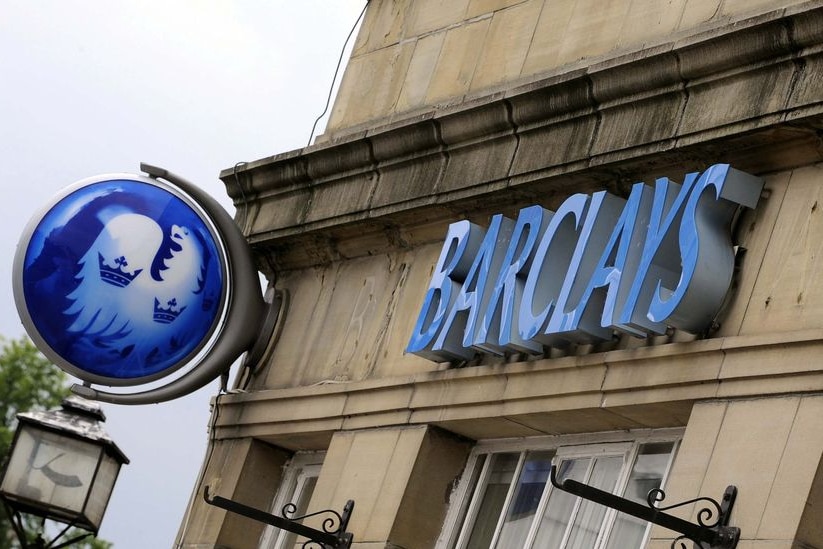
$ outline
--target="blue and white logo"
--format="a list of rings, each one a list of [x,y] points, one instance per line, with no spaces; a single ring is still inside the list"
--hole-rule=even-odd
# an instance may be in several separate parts
[[[131,385],[162,377],[179,368],[203,348],[221,320],[226,294],[225,252],[207,216],[180,190],[153,179],[125,175],[83,182],[67,190],[30,226],[20,245],[25,248],[19,275],[23,304],[17,294],[18,308],[30,334],[60,366],[82,379],[112,385]]]

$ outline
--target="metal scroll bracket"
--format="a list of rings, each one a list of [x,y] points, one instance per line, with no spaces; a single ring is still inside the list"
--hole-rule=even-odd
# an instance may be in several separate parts
[[[209,504],[263,523],[295,533],[309,539],[302,544],[303,548],[313,547],[319,549],[350,549],[353,539],[353,535],[346,531],[350,517],[354,507],[354,501],[349,499],[345,505],[342,514],[332,510],[326,510],[298,517],[290,517],[296,510],[296,506],[291,503],[284,506],[282,512],[283,516],[277,516],[219,496],[209,497],[209,486],[204,488],[204,499]],[[318,530],[304,525],[297,521],[322,514],[328,514],[332,515],[323,520],[323,530]]]
[[[729,518],[736,498],[737,490],[736,486],[731,485],[727,487],[720,503],[710,498],[702,497],[663,507],[658,505],[666,498],[665,492],[659,489],[649,491],[645,505],[609,493],[571,479],[564,479],[561,483],[556,480],[556,465],[551,467],[551,482],[554,487],[569,493],[677,532],[682,534],[672,541],[671,548],[687,549],[686,540],[692,541],[697,549],[736,549],[740,536],[740,528],[728,526]],[[703,508],[697,513],[698,523],[693,523],[668,514],[664,511],[698,502],[708,503],[710,505]]]

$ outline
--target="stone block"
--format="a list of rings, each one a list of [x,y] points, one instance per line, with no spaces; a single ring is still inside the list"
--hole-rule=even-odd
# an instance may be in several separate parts
[[[591,80],[593,100],[600,106],[602,120],[591,154],[606,153],[668,139],[675,134],[681,118],[686,98],[682,89],[676,56],[664,48],[626,56],[590,67],[589,74]],[[634,68],[630,71],[623,70],[624,64],[630,64]]]
[[[693,404],[692,400],[681,400],[668,402],[648,403],[638,406],[633,405],[621,406],[610,406],[606,409],[612,414],[624,418],[624,421],[633,423],[643,428],[659,428],[684,426],[688,423]]]
[[[821,97],[823,97],[823,54],[807,56],[805,66],[803,70],[797,72],[797,78],[788,101],[788,106],[794,108],[819,103]]]
[[[278,286],[288,293],[290,302],[278,341],[272,352],[269,362],[269,366],[264,372],[265,380],[258,389],[266,388],[271,389],[300,385],[304,379],[309,380],[316,377],[309,372],[309,357],[313,348],[310,344],[320,337],[321,323],[316,321],[328,307],[332,294],[326,279],[332,275],[333,271],[325,267],[285,273],[280,276]]]
[[[790,17],[790,24],[792,28],[792,33],[791,40],[796,47],[802,48],[813,47],[823,41],[823,26],[821,24],[823,17],[823,9],[821,9],[819,2],[814,6],[804,5],[806,2],[797,3],[795,8],[787,7],[785,11],[786,15]]]
[[[680,22],[687,0],[632,0],[628,11],[625,17],[617,45],[622,48],[626,48],[630,46],[638,47],[651,42],[661,41],[672,34]]]
[[[791,5],[805,2],[807,0],[782,0],[778,5],[772,0],[724,0],[722,6],[722,15],[729,17],[739,17],[750,14],[771,12],[779,8],[784,8]]]
[[[491,17],[473,21],[468,21],[461,25],[447,30],[443,44],[427,91],[426,100],[428,104],[437,104],[450,99],[455,102],[460,101],[470,88],[471,82],[491,21]]]
[[[668,139],[674,134],[679,125],[686,100],[685,96],[680,90],[640,100],[629,101],[611,108],[603,108],[601,125],[597,133],[591,153],[594,155],[613,152],[618,150],[645,145]]]
[[[281,483],[283,468],[291,456],[282,450],[251,439],[242,469],[230,499],[258,509],[265,510],[270,508],[278,487]],[[227,513],[225,525],[217,541],[226,540],[232,547],[253,549],[258,547],[259,540],[265,528],[265,524],[233,513]]]
[[[572,17],[575,8],[576,0],[558,0],[545,2],[542,10],[536,22],[534,34],[521,71],[521,76],[533,75],[545,72],[556,67],[560,64],[560,53],[565,40],[569,22]]]
[[[327,126],[329,131],[352,126],[387,115],[395,109],[414,49],[414,42],[402,42],[397,44],[373,51],[351,59],[348,64],[342,78],[337,97],[345,99],[335,101]]]
[[[432,120],[434,114],[428,114],[417,119],[417,123],[412,125],[400,123],[393,126],[387,126],[368,132],[368,139],[371,150],[371,162],[378,162],[382,166],[392,162],[400,162],[405,160],[428,156],[432,151],[440,148],[442,144],[438,134],[437,126]]]
[[[757,334],[773,331],[777,325],[781,331],[789,331],[820,327],[823,316],[823,290],[813,274],[820,271],[819,261],[823,260],[823,185],[823,165],[815,165],[795,170],[792,174],[772,233],[763,260],[741,330],[741,334]]]
[[[735,549],[799,549],[789,540],[761,540],[741,539]]]
[[[376,208],[393,205],[398,205],[418,198],[421,205],[434,202],[435,190],[445,168],[447,161],[446,155],[441,153],[434,153],[425,157],[381,164],[378,168],[380,175],[374,194],[371,207]]]
[[[411,4],[408,14],[408,22],[404,33],[406,38],[417,37],[427,33],[461,23],[465,18],[469,0],[414,0]]]
[[[516,414],[510,413],[510,418],[513,422],[532,429],[536,432],[546,435],[555,435],[598,432],[642,428],[642,424],[632,421],[603,409],[594,407],[547,412],[536,412],[529,414]],[[507,406],[505,411],[510,412],[511,406]],[[539,409],[536,405],[532,409]]]
[[[387,463],[380,482],[369,483],[369,477],[377,481],[380,477],[370,470],[379,464],[372,459],[373,453],[366,445],[352,447],[353,453],[362,447],[365,453],[350,455],[353,459],[358,461],[360,471],[354,470],[352,476],[372,485],[370,489],[374,495],[374,503],[362,539],[367,540],[389,540],[403,500],[410,482],[412,473],[428,429],[418,427],[399,431],[396,444],[389,452],[390,458]],[[381,438],[389,439],[384,433]],[[369,436],[374,440],[377,436]]]
[[[688,0],[685,4],[682,15],[677,27],[677,31],[685,31],[697,27],[706,23],[718,16],[720,12],[720,6],[723,0]]]
[[[336,433],[331,441],[309,509],[341,508],[349,498],[355,500],[356,506],[348,529],[360,543],[387,541],[416,459],[427,430],[424,426],[415,428],[375,430]]]
[[[447,192],[474,187],[480,185],[485,185],[489,191],[499,190],[505,188],[507,184],[506,178],[517,147],[517,140],[511,133],[480,144],[467,145],[454,149],[450,152],[443,176],[438,188],[438,192]]]
[[[303,223],[311,194],[311,187],[305,186],[301,188],[294,188],[285,192],[280,192],[273,196],[271,195],[261,199],[253,211],[247,213],[246,217],[249,225],[247,230],[250,234],[263,233],[270,231],[299,225]]]
[[[823,398],[817,396],[802,397],[777,472],[762,519],[754,537],[761,539],[783,539],[790,540],[795,538],[808,497],[811,491],[823,452],[823,422],[819,421],[823,413]]]
[[[432,424],[469,439],[476,440],[486,438],[491,434],[498,438],[529,437],[543,435],[544,431],[536,430],[504,417],[481,417],[471,421],[444,419],[432,419]],[[422,417],[414,413],[412,417]]]
[[[416,373],[433,371],[440,368],[439,364],[405,352],[430,281],[432,271],[440,252],[443,242],[437,242],[430,245],[421,246],[408,251],[394,261],[394,270],[400,271],[397,277],[397,285],[391,294],[391,300],[386,306],[385,342],[384,346],[376,350],[374,376],[378,378],[410,375]],[[405,314],[391,314],[392,311],[405,311]],[[444,226],[441,238],[447,233]]]
[[[697,81],[687,86],[689,98],[684,110],[683,121],[678,132],[680,136],[714,128],[728,124],[751,121],[752,125],[757,125],[756,118],[772,113],[783,108],[786,98],[790,92],[795,65],[788,61],[781,64],[772,65],[719,80]]]
[[[539,14],[544,0],[529,0],[509,8],[495,12],[479,58],[475,72],[471,82],[470,90],[476,92],[520,77],[525,59],[529,48]]]
[[[366,415],[350,415],[344,417],[341,425],[341,429],[346,430],[356,430],[373,428],[386,425],[401,426],[410,424],[411,410],[407,409],[395,411],[373,413]]]
[[[823,462],[818,464],[816,473],[813,480],[811,490],[805,501],[805,506],[798,530],[795,538],[793,547],[813,547],[823,545],[823,521],[820,520],[821,512],[823,508]]]
[[[496,103],[482,108],[472,116],[451,115],[437,119],[443,141],[449,148],[448,162],[442,179],[437,191],[444,192],[492,182],[504,187],[506,177],[517,147],[517,143],[509,117],[509,112],[504,103]]]
[[[292,398],[285,396],[272,402],[260,403],[248,403],[243,410],[242,417],[242,422],[248,424],[261,424],[273,422],[296,422],[317,419],[336,418],[342,414],[347,402],[347,396],[341,392],[332,392],[324,394],[318,391],[311,400],[299,396]],[[241,419],[237,418],[235,422]]]
[[[446,34],[445,30],[421,37],[417,40],[414,49],[400,94],[397,101],[396,110],[401,112],[425,106],[427,97],[427,91],[431,83],[437,61],[440,56]]]
[[[710,351],[706,353],[672,354],[659,359],[639,360],[617,364],[609,364],[603,383],[603,391],[609,391],[654,387],[662,387],[703,382],[710,382],[716,379],[719,374],[723,358],[722,354]]]
[[[447,157],[441,152],[442,144],[439,138],[436,124],[429,117],[412,127],[402,126],[393,130],[382,131],[374,135],[371,139],[374,158],[377,162],[376,169],[379,174],[379,179],[372,202],[373,208],[402,203],[415,198],[428,198],[433,195]]]
[[[336,491],[339,480],[346,473],[348,466],[348,459],[356,438],[356,432],[342,431],[334,434],[327,448],[322,468],[309,507],[313,509],[323,509],[334,508],[336,500]],[[365,524],[365,519],[361,519],[361,523]],[[345,499],[340,505],[345,504]],[[355,513],[353,518],[359,514]]]
[[[630,406],[654,404],[671,401],[675,402],[680,401],[690,402],[717,397],[717,387],[713,384],[701,384],[699,385],[688,385],[669,387],[651,388],[641,391],[635,391],[630,389],[611,391],[603,400],[603,406],[618,408]]]
[[[211,496],[218,495],[261,509],[268,509],[280,480],[282,468],[290,455],[258,441],[247,440],[212,442],[215,446],[209,465],[201,484],[195,487],[198,496],[202,495],[204,487],[208,486]],[[265,524],[221,509],[207,504],[200,496],[192,500],[188,525],[179,533],[176,545],[183,547],[203,547],[205,543],[212,543],[215,547],[228,546],[244,549],[256,549]]]
[[[593,116],[586,116],[578,119],[561,122],[554,124],[523,131],[520,135],[520,144],[518,148],[510,171],[511,175],[517,175],[548,166],[565,164],[588,157],[598,120]]]
[[[354,176],[339,178],[331,182],[317,184],[311,188],[311,198],[307,205],[307,209],[304,219],[305,223],[320,221],[326,222],[342,216],[362,215],[369,207],[377,182],[376,174],[369,172],[365,172]]]
[[[348,395],[342,414],[348,416],[371,413],[388,410],[390,411],[402,409],[407,411],[414,390],[412,385],[402,385],[397,387],[385,388],[379,391],[363,391],[353,392]]]
[[[753,397],[764,394],[773,394],[823,391],[823,378],[818,372],[764,379],[750,378],[726,380],[717,388],[716,398],[730,398]]]
[[[734,510],[734,525],[740,527],[743,532],[756,532],[762,520],[767,502],[774,487],[779,467],[800,402],[800,397],[778,397],[774,398],[730,402],[712,452],[712,456],[701,489],[702,495],[721,494],[727,485],[736,485],[740,493],[746,495],[737,499]]]
[[[510,374],[507,381],[503,398],[509,400],[538,396],[557,395],[572,395],[577,393],[598,392],[603,386],[604,380],[607,374],[607,367],[601,363],[588,366],[579,365],[570,368],[554,369],[516,374]]]
[[[627,1],[611,2],[605,3],[598,0],[582,0],[574,3],[574,7],[564,32],[564,37],[556,62],[558,66],[574,62],[581,59],[604,54],[614,49],[619,42],[624,23],[632,2]]]
[[[799,374],[822,371],[823,365],[817,359],[823,346],[818,339],[808,341],[788,341],[784,343],[766,346],[754,346],[727,350],[719,378],[725,382],[737,378],[746,378],[751,382],[755,382],[757,377],[775,377],[788,374]],[[775,379],[763,379],[762,384],[775,383]]]
[[[438,429],[429,429],[415,457],[414,464],[390,533],[389,540],[393,547],[434,547],[444,521],[451,491],[465,466],[471,445],[468,441]]]
[[[791,171],[765,176],[765,194],[761,198],[755,210],[747,210],[742,213],[735,232],[736,244],[746,250],[739,263],[739,268],[733,281],[727,304],[717,317],[720,327],[715,336],[720,337],[742,335],[741,327],[751,302],[753,289],[758,278],[765,252],[770,240],[791,176]],[[748,329],[753,329],[751,323]]]
[[[690,418],[665,488],[667,499],[676,502],[703,496],[718,497],[720,494],[703,494],[702,488],[703,480],[712,457],[712,452],[723,422],[728,406],[728,402],[707,402],[694,404]],[[671,512],[676,516],[688,519],[692,508],[683,508]],[[656,537],[657,528],[651,534]]]
[[[470,19],[494,12],[523,2],[527,0],[470,0],[466,15],[466,19]]]
[[[519,146],[510,171],[510,175],[517,175],[548,166],[560,165],[587,157],[589,152],[597,124],[596,118],[589,113],[594,113],[594,105],[591,96],[588,81],[575,73],[558,82],[556,86],[552,86],[552,93],[536,93],[514,95],[509,98],[512,109],[512,119],[518,128]]]
[[[461,377],[429,383],[418,383],[412,396],[409,407],[413,409],[452,406],[466,404],[489,403],[501,401],[505,392],[506,380],[497,376],[475,376],[471,377]]]
[[[353,47],[351,56],[356,57],[398,43],[403,35],[403,29],[412,0],[371,0],[368,7],[355,43]]]
[[[680,90],[682,86],[678,60],[669,43],[657,47],[649,48],[623,55],[593,64],[588,68],[587,73],[591,81],[592,95],[593,99],[601,108],[624,104]]]
[[[762,61],[778,59],[783,56],[791,54],[792,44],[785,24],[780,21],[774,21],[770,18],[761,18],[760,24],[752,24],[737,32],[729,32],[729,26],[719,27],[700,33],[685,36],[675,42],[680,62],[680,68],[683,79],[693,80],[712,75],[716,80],[722,71],[729,71],[733,74],[742,73],[741,69],[750,66],[755,66]],[[748,98],[737,96],[738,100]]]
[[[284,275],[279,283],[289,292],[292,301],[279,343],[273,351],[270,363],[274,365],[267,373],[266,387],[271,388],[350,380],[360,380],[368,378],[379,360],[386,333],[386,324],[393,315],[394,297],[401,271],[392,267],[387,256],[378,256],[315,269],[308,269]]]

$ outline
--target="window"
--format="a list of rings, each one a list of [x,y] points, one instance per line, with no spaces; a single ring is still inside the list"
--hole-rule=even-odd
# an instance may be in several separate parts
[[[277,516],[283,516],[283,507],[292,502],[297,510],[288,517],[305,515],[319,476],[325,453],[297,453],[286,466],[281,484],[273,503],[271,513]],[[302,546],[306,539],[300,538],[295,534],[272,526],[267,526],[263,533],[259,546],[264,549],[291,549]]]
[[[558,479],[570,478],[642,503],[650,489],[661,487],[671,465],[681,430],[632,433],[633,440],[625,441],[626,433],[605,435],[594,444],[591,437],[555,437],[525,441],[480,443],[473,452],[463,478],[456,491],[438,547],[442,549],[515,549],[530,548],[553,549],[629,549],[643,547],[649,530],[648,523],[553,488],[549,480],[552,463],[558,466]]]

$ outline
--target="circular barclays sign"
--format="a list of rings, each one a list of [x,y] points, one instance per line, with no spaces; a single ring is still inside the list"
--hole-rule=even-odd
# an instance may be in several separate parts
[[[231,218],[212,198],[195,186],[163,170],[143,165],[150,177],[122,174],[99,176],[80,181],[57,195],[25,228],[14,261],[14,295],[23,324],[38,348],[57,365],[86,383],[73,389],[84,396],[112,402],[136,404],[166,400],[194,391],[227,370],[231,363],[253,344],[261,318],[263,305],[256,273],[245,241]],[[167,385],[140,393],[108,393],[92,389],[90,385],[131,386],[149,383],[172,374],[188,366],[189,370]]]

